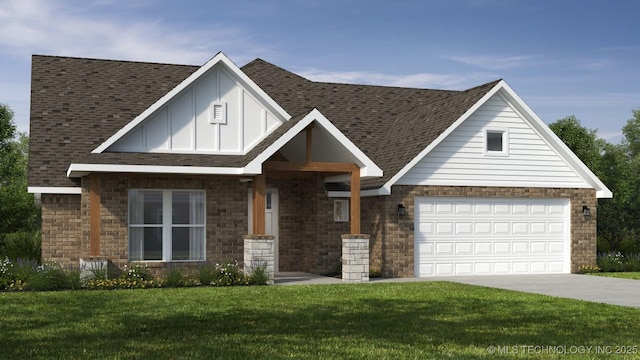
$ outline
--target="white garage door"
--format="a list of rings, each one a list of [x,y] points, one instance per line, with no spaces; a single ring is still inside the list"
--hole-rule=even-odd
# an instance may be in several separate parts
[[[415,275],[421,277],[470,275],[570,273],[570,238],[569,199],[514,199],[430,197],[415,197]]]

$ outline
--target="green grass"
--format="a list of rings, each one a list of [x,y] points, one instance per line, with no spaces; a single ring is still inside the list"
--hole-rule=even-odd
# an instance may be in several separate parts
[[[640,272],[600,272],[596,273],[590,273],[589,275],[601,276],[606,277],[613,277],[618,278],[633,279],[640,280]]]
[[[382,359],[467,359],[524,357],[564,359],[574,357],[563,354],[523,353],[521,346],[569,346],[594,346],[587,358],[603,358],[602,354],[596,354],[595,346],[634,346],[640,346],[640,309],[629,308],[443,282],[417,282],[339,285],[152,289],[136,290],[0,293],[0,358],[79,359],[98,358],[121,359],[274,359],[295,358],[312,359],[359,358]],[[520,354],[496,355],[487,351],[488,346],[516,347]],[[611,358],[622,359],[626,356],[611,354]]]

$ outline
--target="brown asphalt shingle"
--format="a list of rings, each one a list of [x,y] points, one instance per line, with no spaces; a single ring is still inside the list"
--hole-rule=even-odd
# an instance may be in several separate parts
[[[200,67],[193,66],[42,56],[34,56],[32,66],[32,83],[29,182],[30,186],[77,186],[76,182],[65,176],[70,163],[84,163],[146,165],[168,165],[232,167],[244,166],[314,108],[318,108],[327,118],[384,171],[384,178],[363,180],[363,188],[375,188],[381,186],[496,84],[495,82],[462,92],[454,91],[313,82],[259,59],[255,60],[240,69],[289,113],[295,116],[243,156],[223,155],[116,153],[91,154],[90,152]]]

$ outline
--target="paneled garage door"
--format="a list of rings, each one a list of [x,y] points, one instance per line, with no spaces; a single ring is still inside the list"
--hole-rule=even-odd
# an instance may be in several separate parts
[[[415,197],[415,275],[420,277],[469,275],[570,273],[570,238],[569,199],[506,199],[484,198]]]

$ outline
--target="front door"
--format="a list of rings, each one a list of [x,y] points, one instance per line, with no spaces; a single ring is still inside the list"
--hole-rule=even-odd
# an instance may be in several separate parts
[[[266,189],[265,194],[265,231],[267,235],[274,235],[275,251],[275,262],[274,266],[277,273],[279,268],[278,253],[279,255],[278,207],[278,189]],[[248,197],[248,233],[252,234],[253,213],[252,209],[253,201],[253,190],[249,188]]]

